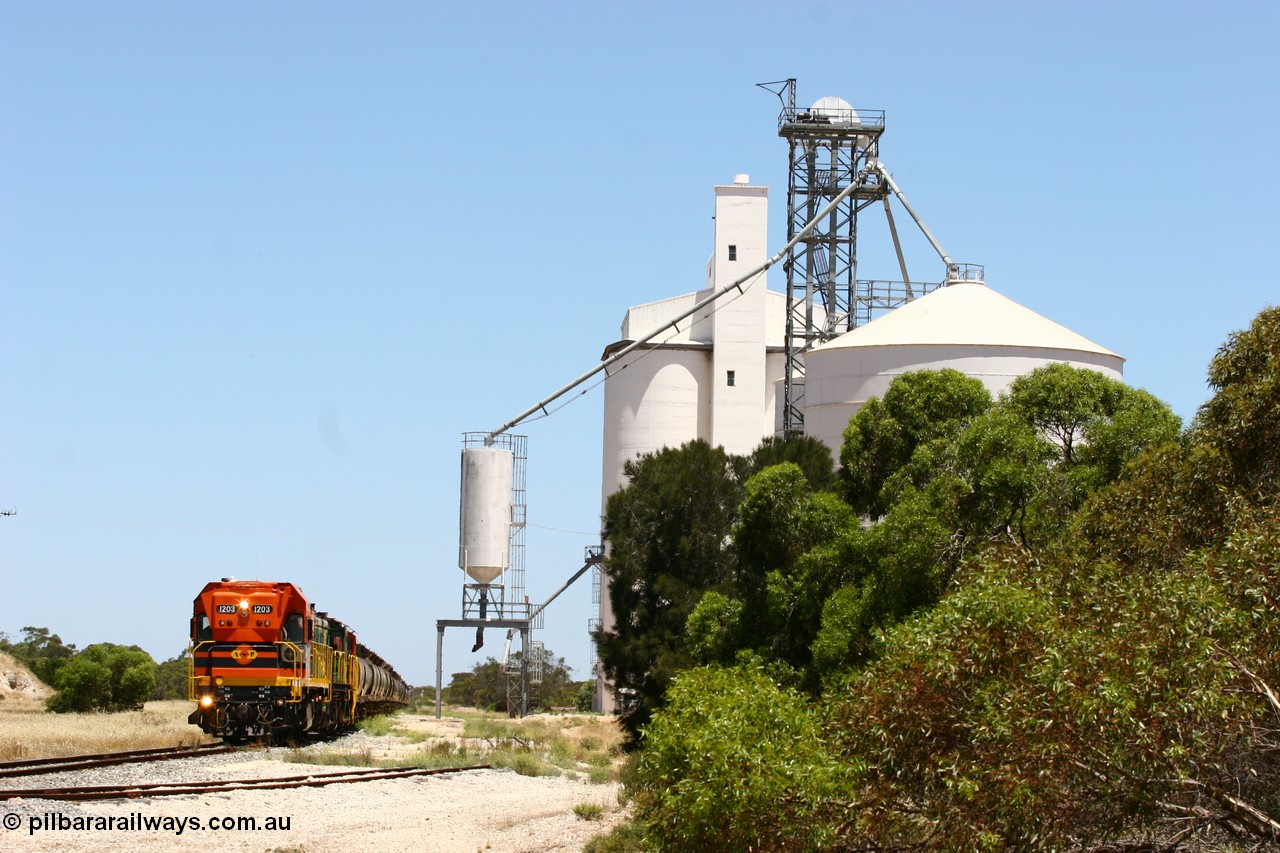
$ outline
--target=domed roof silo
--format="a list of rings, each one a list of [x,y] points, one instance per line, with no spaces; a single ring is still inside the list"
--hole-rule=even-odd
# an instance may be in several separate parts
[[[951,368],[981,380],[994,396],[1007,388],[1014,379],[1045,364],[1059,362],[1090,369],[1121,380],[1124,358],[990,289],[981,281],[956,280],[811,350],[805,357],[804,432],[823,441],[837,454],[849,420],[869,398],[882,396],[896,376],[915,370]]]

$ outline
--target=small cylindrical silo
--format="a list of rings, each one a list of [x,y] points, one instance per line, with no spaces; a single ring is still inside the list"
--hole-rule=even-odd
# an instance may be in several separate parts
[[[510,526],[512,521],[511,499],[513,475],[513,453],[509,450],[490,447],[466,449],[462,450],[459,566],[477,583],[490,584],[509,567]]]

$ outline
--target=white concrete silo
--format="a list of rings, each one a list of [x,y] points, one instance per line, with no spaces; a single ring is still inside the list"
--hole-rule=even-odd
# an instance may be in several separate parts
[[[626,485],[622,467],[625,462],[664,447],[676,447],[709,434],[710,411],[699,402],[705,395],[703,390],[709,379],[705,353],[693,348],[680,350],[668,344],[660,356],[639,359],[610,379],[606,386],[605,399],[606,417],[611,426],[604,434],[604,498]]]
[[[951,368],[981,380],[994,396],[1007,388],[1014,379],[1041,366],[1056,362],[1093,370],[1120,381],[1124,358],[988,288],[981,280],[954,281],[806,353],[805,432],[823,441],[837,456],[848,421],[870,397],[882,397],[895,376],[915,370]]]
[[[674,325],[673,320],[767,261],[767,187],[752,185],[748,175],[735,175],[732,184],[715,185],[714,248],[706,266],[704,289],[629,308],[622,323],[620,339],[604,349],[605,359],[657,329],[672,327],[669,333],[635,351],[609,370],[604,392],[602,483],[602,511],[610,496],[625,486],[624,465],[638,456],[700,439],[738,455],[748,453],[773,431],[775,416],[774,384],[784,376],[785,295],[768,291],[764,272],[743,286],[741,291],[720,297],[713,312],[710,308]],[[615,626],[604,578],[596,624],[607,632]],[[598,700],[601,711],[616,711],[615,696],[601,681]]]
[[[715,305],[671,329],[671,333],[635,352],[609,371],[604,394],[602,502],[624,485],[623,465],[641,455],[701,438],[732,453],[748,453],[773,431],[774,411],[773,383],[781,377],[786,298],[767,290],[763,273],[739,292],[722,297]],[[606,359],[627,344],[665,326],[706,297],[767,260],[767,188],[751,185],[747,175],[736,175],[732,184],[715,186],[714,250],[707,264],[705,289],[629,308],[622,324],[620,340],[605,348]]]
[[[459,566],[477,584],[490,584],[507,570],[510,564],[510,536],[512,520],[513,453],[509,450],[494,447],[464,448],[461,463],[461,478]]]

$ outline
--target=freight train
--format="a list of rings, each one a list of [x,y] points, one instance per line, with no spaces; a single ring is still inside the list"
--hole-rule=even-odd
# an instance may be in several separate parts
[[[204,731],[230,742],[289,739],[306,733],[332,731],[347,727],[364,717],[390,712],[408,704],[409,688],[392,667],[358,641],[350,627],[314,607],[295,584],[281,582],[242,581],[226,578],[207,584],[194,601],[189,662],[189,698],[199,704],[187,720]]]

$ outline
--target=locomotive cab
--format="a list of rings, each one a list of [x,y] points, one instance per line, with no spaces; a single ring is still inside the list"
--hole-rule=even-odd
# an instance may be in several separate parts
[[[231,741],[266,737],[281,731],[306,731],[315,727],[315,714],[311,700],[319,693],[328,693],[329,685],[314,677],[313,656],[303,615],[310,609],[300,590],[291,584],[242,581],[224,581],[207,585],[194,602],[189,696],[199,704],[188,720],[205,731]]]
[[[280,639],[286,642],[299,643],[304,642],[305,632],[303,615],[299,612],[290,612],[285,618],[284,623],[281,628],[281,635]]]
[[[382,713],[405,703],[409,690],[389,666],[358,644],[354,634],[345,624],[316,609],[294,584],[227,580],[208,584],[194,601],[191,628],[189,696],[198,703],[188,721],[229,742],[333,729],[352,724],[361,714]]]

